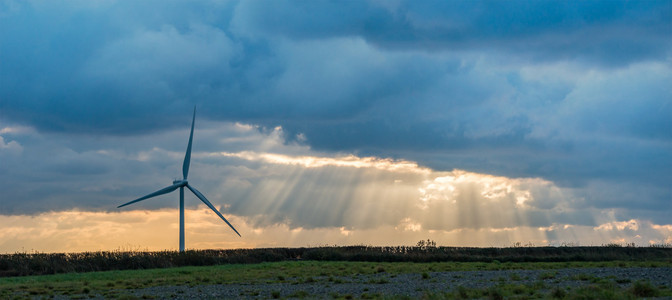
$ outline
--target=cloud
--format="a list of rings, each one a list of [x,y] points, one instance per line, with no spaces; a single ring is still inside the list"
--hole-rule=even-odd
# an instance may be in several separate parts
[[[23,148],[20,144],[15,141],[11,141],[5,142],[4,138],[0,135],[0,151],[2,151],[2,153],[7,153],[16,154],[20,153],[23,149]]]
[[[627,229],[628,230],[636,231],[639,229],[639,225],[637,221],[638,220],[628,220],[630,221],[614,222],[606,223],[596,227],[595,230],[615,230],[622,231]]]
[[[407,160],[318,152],[303,144],[288,142],[283,128],[268,129],[236,123],[199,122],[194,143],[192,183],[214,201],[225,201],[234,214],[256,218],[257,225],[283,223],[308,228],[329,226],[353,228],[370,228],[382,224],[395,225],[406,217],[422,224],[423,228],[510,227],[525,224],[531,226],[548,226],[559,221],[592,226],[597,210],[607,208],[623,210],[622,218],[650,218],[659,222],[665,217],[654,213],[662,206],[666,191],[654,187],[613,186],[609,181],[596,181],[584,187],[565,187],[543,178],[498,176],[464,170],[440,171]],[[180,178],[181,163],[188,129],[140,136],[98,138],[87,136],[68,137],[68,142],[30,130],[14,137],[24,148],[22,155],[2,166],[6,171],[2,179],[8,186],[8,202],[2,213],[38,213],[42,211],[76,208],[109,211],[119,204],[167,185],[175,178]],[[156,199],[143,204],[148,208],[172,207],[174,202]],[[370,216],[371,211],[376,211],[374,218]],[[645,195],[645,200],[634,200]]]
[[[517,58],[547,61],[574,60],[586,63],[610,66],[617,66],[643,60],[666,58],[670,43],[667,38],[671,8],[663,1],[640,3],[622,2],[618,1],[606,3],[526,2],[513,5],[509,3],[471,2],[426,2],[400,1],[395,4],[382,4],[378,1],[351,3],[344,5],[320,1],[309,3],[294,3],[290,1],[281,1],[270,5],[260,2],[245,2],[237,7],[234,23],[238,32],[250,32],[267,37],[283,36],[293,39],[325,39],[337,37],[361,36],[368,42],[380,47],[393,50],[451,51],[502,51]]]
[[[220,155],[226,157],[232,157],[254,161],[263,161],[267,163],[274,164],[297,166],[305,168],[344,167],[354,168],[356,169],[363,168],[376,169],[395,172],[428,173],[430,169],[420,168],[416,163],[405,161],[396,161],[389,159],[383,159],[372,157],[367,157],[361,158],[351,155],[336,158],[326,157],[304,156],[293,157],[286,155],[282,155],[266,153],[257,153],[245,151],[244,152],[234,153],[223,152],[215,155]]]

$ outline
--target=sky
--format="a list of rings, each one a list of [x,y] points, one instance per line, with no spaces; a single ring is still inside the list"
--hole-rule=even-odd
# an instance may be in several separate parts
[[[186,248],[191,249],[318,246],[325,245],[411,245],[430,238],[443,246],[507,247],[516,244],[539,245],[672,244],[672,37],[672,1],[208,1],[0,1],[0,244],[0,253],[178,249],[178,193],[172,193],[121,208],[117,206],[164,187],[181,178],[193,108],[197,109],[189,183],[202,192],[243,235],[239,237],[192,194],[186,194]]]

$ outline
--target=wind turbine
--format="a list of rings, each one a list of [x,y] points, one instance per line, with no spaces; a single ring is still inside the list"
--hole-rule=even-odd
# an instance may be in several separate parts
[[[192,193],[211,209],[227,224],[231,227],[235,233],[241,236],[238,232],[222,215],[206,198],[203,194],[189,184],[187,180],[189,169],[194,127],[196,107],[194,107],[194,110],[189,140],[183,164],[183,180],[174,180],[172,185],[169,186],[152,193],[129,202],[118,206],[119,208],[157,196],[169,193],[179,188],[180,190],[180,206],[179,229],[179,251],[184,253],[185,247],[184,215],[184,187],[188,188]]]

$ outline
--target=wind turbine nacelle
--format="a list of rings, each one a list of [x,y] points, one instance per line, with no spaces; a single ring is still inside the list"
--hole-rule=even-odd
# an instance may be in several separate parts
[[[174,180],[173,183],[173,185],[175,185],[179,184],[181,186],[186,186],[188,182],[187,180]]]

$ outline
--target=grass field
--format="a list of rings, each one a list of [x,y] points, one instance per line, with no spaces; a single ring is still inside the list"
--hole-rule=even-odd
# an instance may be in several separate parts
[[[337,284],[344,278],[361,275],[382,274],[390,278],[402,274],[414,274],[429,279],[431,272],[502,270],[548,270],[547,275],[539,275],[539,280],[552,279],[553,270],[567,268],[617,268],[640,267],[651,268],[672,267],[672,261],[624,261],[590,262],[438,262],[431,263],[322,261],[283,261],[254,264],[232,264],[209,266],[196,266],[169,268],[78,273],[0,278],[0,299],[41,297],[48,298],[58,295],[80,298],[97,295],[107,298],[127,299],[144,298],[140,296],[128,294],[126,290],[168,285],[187,286],[245,283],[258,284],[265,284],[281,282],[291,284],[323,281],[330,284]],[[546,286],[541,288],[538,283],[528,284],[518,284],[516,278],[504,278],[496,287],[485,289],[473,289],[458,287],[452,292],[428,291],[424,292],[425,298],[478,298],[483,297],[495,299],[508,298],[554,298],[579,299],[602,298],[621,298],[625,299],[647,296],[672,297],[670,286],[655,286],[645,282],[630,282],[626,288],[616,288],[620,280],[628,280],[621,278],[605,278],[580,278],[592,283],[589,287],[572,290],[559,290]],[[331,295],[335,298],[352,298],[353,295]],[[308,294],[296,294],[297,298],[316,296]],[[367,294],[366,297],[378,298],[383,295]],[[538,290],[546,290],[545,294],[538,294]],[[146,298],[152,298],[152,295],[142,295]]]

